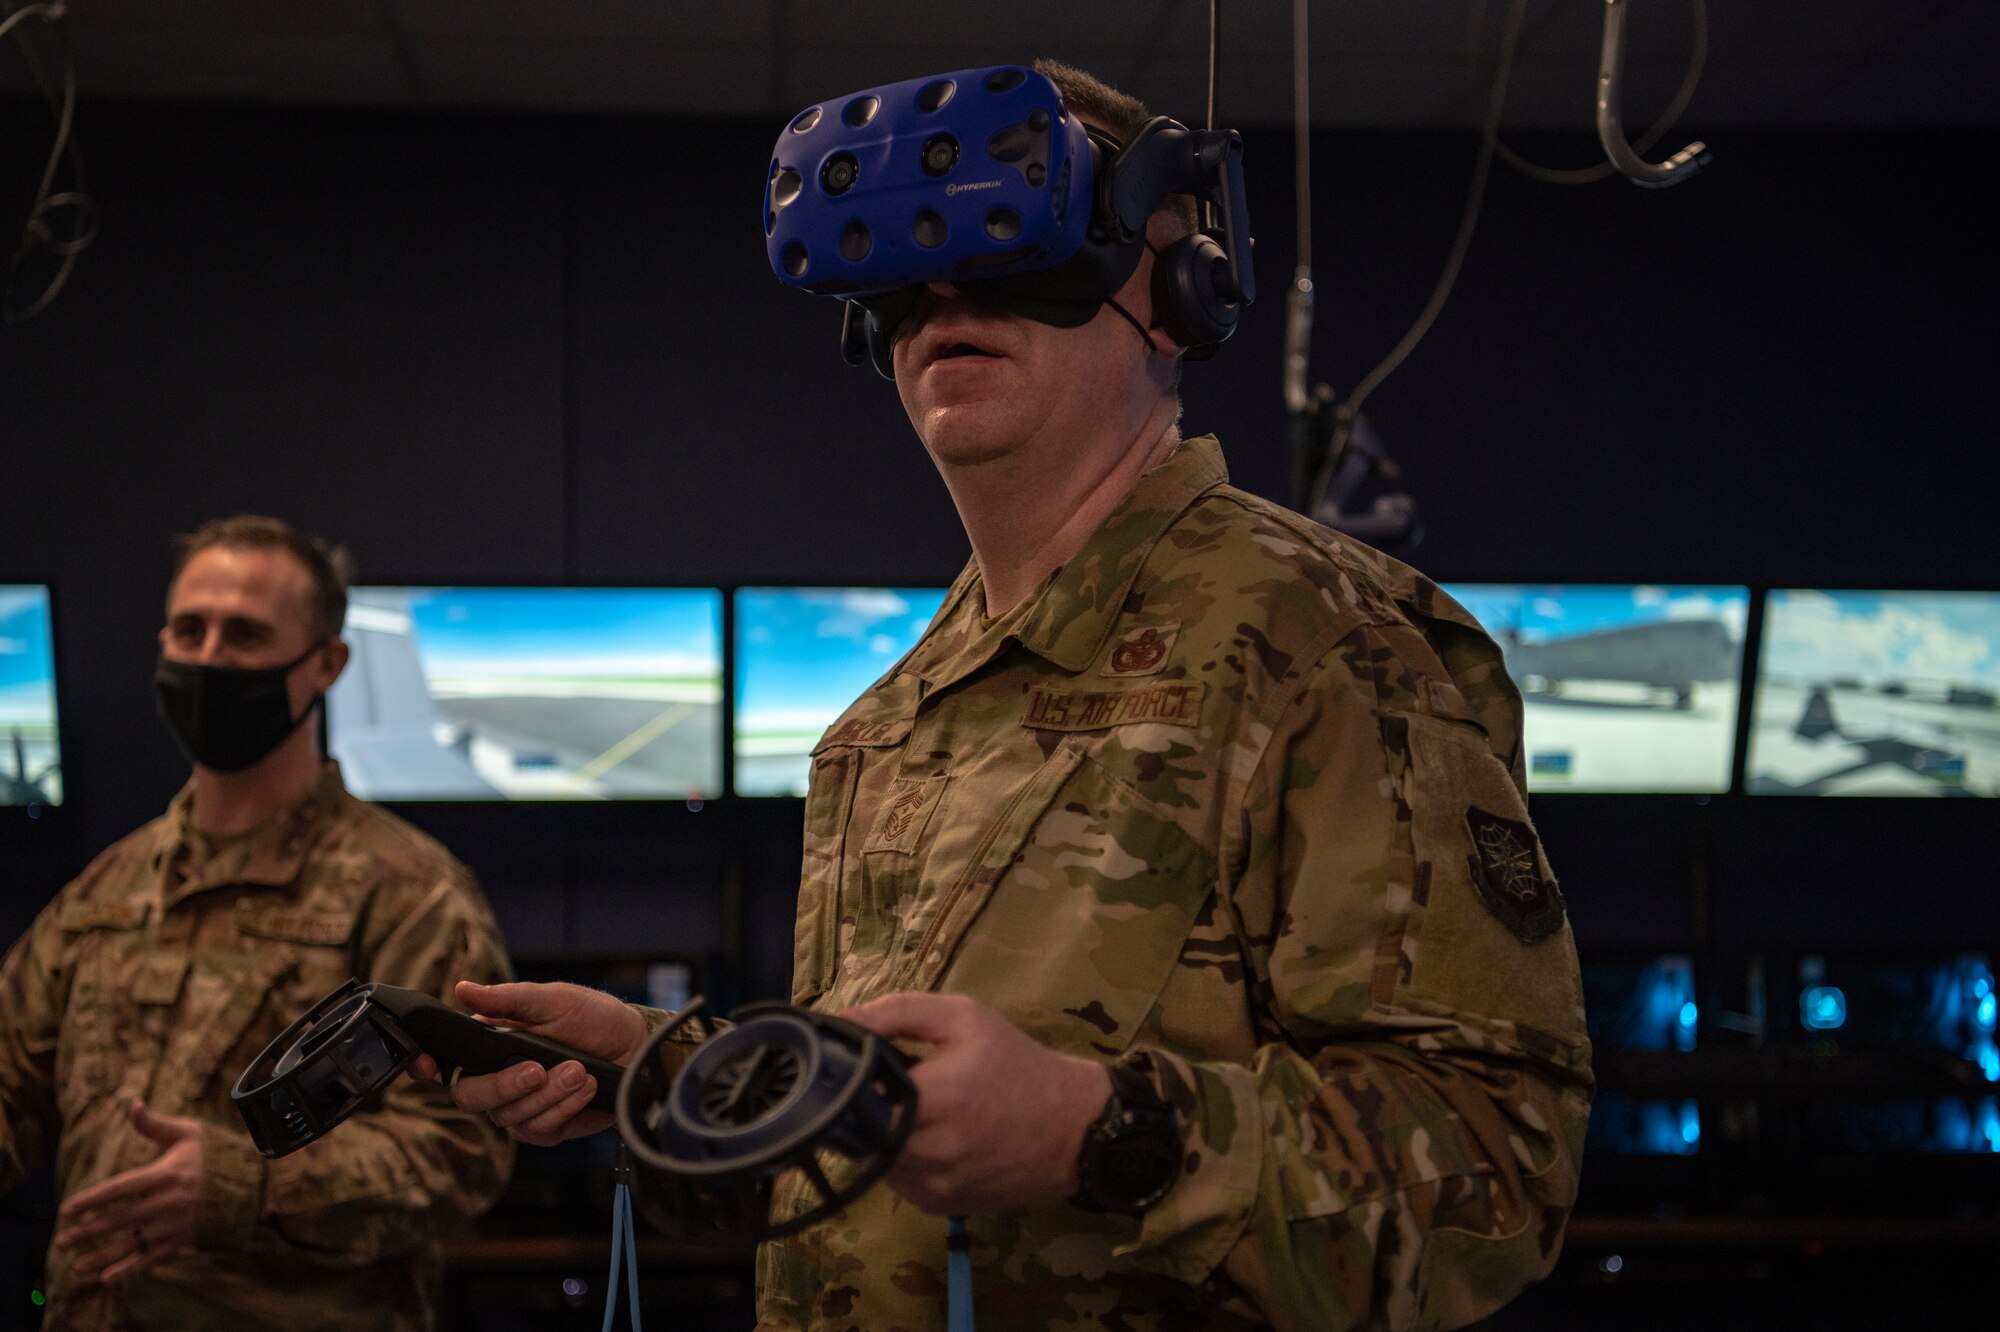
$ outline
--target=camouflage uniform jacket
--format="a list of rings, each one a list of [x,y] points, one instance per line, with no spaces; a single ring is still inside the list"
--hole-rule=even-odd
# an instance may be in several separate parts
[[[1218,444],[1189,441],[1142,479],[1079,553],[1019,608],[987,622],[976,565],[961,575],[919,645],[832,725],[814,751],[795,951],[795,1001],[831,1012],[893,990],[931,990],[977,997],[1051,1048],[1140,1067],[1185,1116],[1186,1169],[1167,1199],[1139,1221],[1053,1207],[970,1220],[981,1332],[1456,1326],[1486,1315],[1552,1266],[1574,1192],[1591,1083],[1577,963],[1561,900],[1524,809],[1520,699],[1490,638],[1434,584],[1382,555],[1227,485]],[[877,1187],[838,1216],[759,1252],[761,1329],[942,1329],[946,1224]],[[802,1211],[797,1180],[777,1205]]]
[[[275,1161],[258,1154],[229,1095],[236,1078],[289,1023],[350,976],[444,994],[455,979],[502,980],[510,973],[492,914],[469,872],[431,839],[346,792],[333,763],[302,802],[202,857],[185,789],[165,815],[110,848],[43,911],[0,969],[0,1192],[52,1153],[62,1197],[153,1160],[161,1149],[130,1126],[130,1102],[202,1122],[205,1177],[193,1246],[114,1288],[71,1276],[72,1253],[51,1249],[47,1329],[363,1329],[399,1332],[431,1326],[439,1264],[434,1233],[444,1215],[483,1212],[503,1189],[512,1164],[512,1143],[484,1117],[458,1112],[439,1087],[400,1078],[377,1110],[360,1113],[327,1138]]]

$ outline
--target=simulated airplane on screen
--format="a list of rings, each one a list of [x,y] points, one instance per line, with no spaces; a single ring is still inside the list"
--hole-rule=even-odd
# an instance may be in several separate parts
[[[1768,680],[1757,708],[1755,746],[1747,788],[1758,794],[1923,794],[1960,797],[1999,793],[1985,789],[2000,770],[2000,698],[1981,686],[1884,680],[1871,689],[1856,680],[1808,684]],[[1796,722],[1786,728],[1782,719],[1804,697]]]
[[[543,661],[518,658],[442,676],[419,650],[420,627],[405,593],[396,590],[356,589],[351,600],[346,633],[354,658],[328,697],[331,747],[356,794],[371,798],[416,800],[692,798],[714,790],[719,778],[720,690],[716,682],[664,672],[627,674],[552,669]]]
[[[12,775],[0,771],[0,805],[23,805],[52,803],[48,781],[59,772],[59,765],[52,762],[30,778],[26,741],[17,727],[10,732],[13,767]]]
[[[350,667],[336,683],[329,701],[330,721],[337,718],[333,747],[351,787],[358,791],[394,790],[415,797],[470,798],[498,796],[496,789],[477,773],[470,760],[471,731],[452,727],[437,710],[421,667],[410,614],[399,604],[380,604],[359,593],[352,602],[344,636],[352,652]]]
[[[1507,634],[1502,643],[1509,670],[1527,692],[1555,696],[1567,681],[1609,681],[1671,691],[1677,711],[1691,708],[1696,684],[1736,682],[1740,670],[1737,646],[1724,623],[1716,619],[1686,619],[1634,624],[1534,642],[1522,642],[1517,632]]]

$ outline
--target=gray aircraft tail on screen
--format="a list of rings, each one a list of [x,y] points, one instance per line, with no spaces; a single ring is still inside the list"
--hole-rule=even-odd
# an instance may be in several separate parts
[[[13,762],[13,774],[0,772],[0,805],[36,805],[50,803],[47,780],[58,772],[58,766],[53,762],[34,776],[30,777],[26,742],[20,730],[16,728],[11,731],[11,746]]]
[[[1803,782],[1787,782],[1769,773],[1751,772],[1747,783],[1753,793],[1821,794],[1855,778],[1872,778],[1899,770],[1926,780],[1931,794],[1962,798],[1981,794],[1964,786],[1968,759],[1982,742],[1988,754],[2000,737],[2000,727],[1982,727],[1961,716],[1944,722],[1938,715],[1920,716],[1914,709],[1992,711],[1989,703],[1963,701],[1986,692],[1975,686],[1938,689],[1913,705],[1908,684],[1889,680],[1870,693],[1860,685],[1813,684],[1797,721],[1790,727],[1790,736],[1828,754],[1826,766]],[[1833,702],[1836,691],[1848,694],[1844,708],[1862,710],[1864,722],[1843,721]]]
[[[476,772],[463,745],[439,744],[443,726],[421,667],[409,609],[401,594],[355,593],[344,635],[353,655],[349,666],[330,692],[327,708],[335,720],[333,748],[352,790],[363,793],[392,789],[403,798],[461,798],[494,792],[491,784]]]
[[[1737,645],[1725,624],[1715,618],[1660,621],[1593,631],[1532,643],[1521,641],[1517,632],[1504,636],[1503,648],[1509,672],[1520,682],[1540,681],[1538,692],[1557,694],[1565,680],[1581,680],[1632,683],[1673,691],[1676,709],[1690,708],[1696,683],[1735,682],[1740,669]]]

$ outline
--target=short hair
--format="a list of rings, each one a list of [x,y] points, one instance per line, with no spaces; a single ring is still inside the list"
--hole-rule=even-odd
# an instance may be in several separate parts
[[[177,552],[169,583],[169,593],[194,555],[213,547],[260,550],[281,550],[292,556],[306,571],[312,585],[305,608],[309,629],[316,642],[338,636],[344,624],[353,569],[349,552],[276,517],[241,514],[209,521],[192,533],[176,539]]]
[[[1103,127],[1123,143],[1127,143],[1153,114],[1140,100],[1106,83],[1087,72],[1054,60],[1036,59],[1032,67],[1053,82],[1069,109]],[[1198,213],[1193,195],[1174,194],[1161,206],[1190,234],[1199,230]]]

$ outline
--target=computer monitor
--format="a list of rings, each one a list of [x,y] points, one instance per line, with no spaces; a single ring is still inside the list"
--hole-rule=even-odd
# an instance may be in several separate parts
[[[330,749],[356,795],[387,800],[699,799],[720,793],[722,713],[721,593],[714,589],[543,587],[377,587],[352,588],[345,635],[354,655],[328,699]]]
[[[803,795],[807,790],[811,751],[827,727],[916,643],[942,603],[947,588],[761,587],[736,592],[735,791],[743,795]]]
[[[1453,584],[1444,589],[1474,615],[1501,646],[1509,672],[1524,696],[1528,780],[1530,791],[1714,793],[1728,790],[1732,775],[1749,592],[1742,586],[1632,585],[1545,586]]]
[[[1780,590],[1767,595],[1754,696],[1745,785],[1751,793],[1856,796],[2000,796],[2000,592]]]
[[[33,806],[60,804],[63,798],[49,591],[44,585],[0,584],[0,805]]]
[[[1692,957],[1685,954],[1649,954],[1586,951],[1580,962],[1588,1036],[1600,1058],[1625,1052],[1686,1053],[1696,1049],[1698,1017]],[[1598,1092],[1587,1131],[1586,1151],[1619,1155],[1682,1156],[1697,1152],[1702,1134],[1699,1106],[1692,1097],[1659,1098],[1631,1096],[1615,1085],[1606,1085]]]
[[[1831,1057],[1850,1050],[1897,1068],[1896,1060],[1907,1061],[1910,1095],[1820,1099],[1811,1108],[1807,1125],[1822,1146],[1845,1151],[1899,1150],[1944,1153],[2000,1154],[2000,1044],[1996,1044],[1997,1005],[1992,955],[1977,948],[1922,953],[1873,951],[1815,952],[1799,955],[1793,968],[1795,1001],[1774,1006],[1780,1022],[1790,1021],[1798,1039]]]

